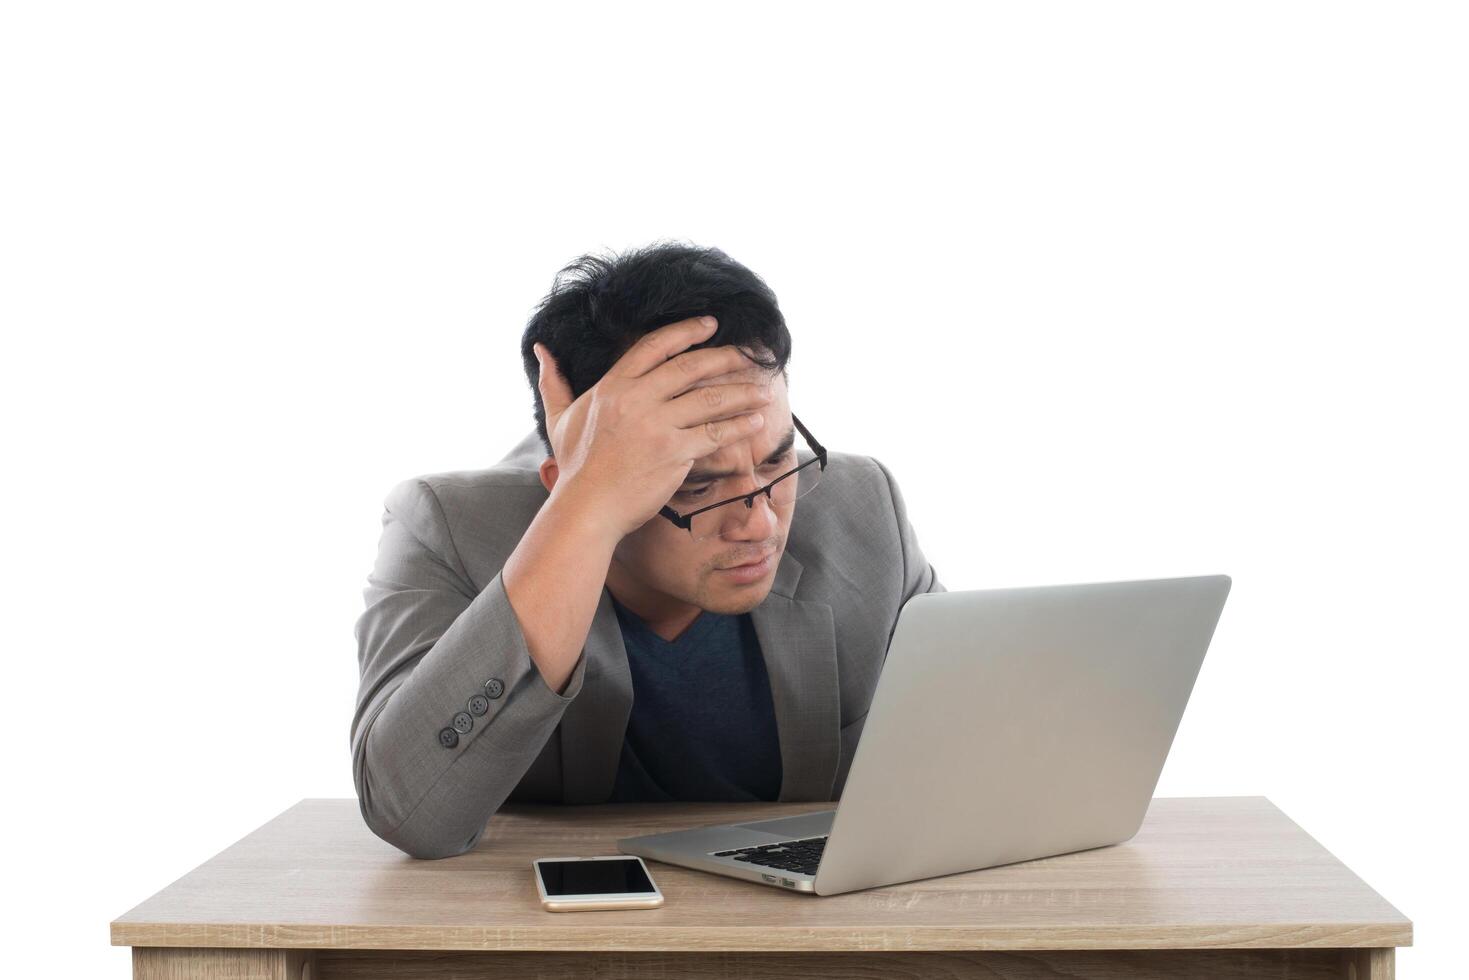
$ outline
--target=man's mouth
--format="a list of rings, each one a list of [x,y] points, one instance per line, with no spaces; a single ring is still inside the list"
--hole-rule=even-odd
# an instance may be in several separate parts
[[[725,566],[719,570],[728,570],[736,568],[745,567],[761,564],[767,559],[773,556],[776,552],[770,552],[765,555],[757,557],[739,565]]]

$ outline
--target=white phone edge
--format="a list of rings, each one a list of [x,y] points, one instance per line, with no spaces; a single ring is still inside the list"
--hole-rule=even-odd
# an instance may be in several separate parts
[[[552,912],[591,910],[645,909],[661,907],[665,899],[641,856],[623,854],[614,855],[545,857],[532,860],[533,875],[543,909]],[[540,862],[558,862],[631,859],[637,861],[653,888],[652,892],[549,896],[546,891],[540,868]]]

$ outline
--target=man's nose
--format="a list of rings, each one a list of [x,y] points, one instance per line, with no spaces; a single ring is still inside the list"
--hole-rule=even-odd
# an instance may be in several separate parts
[[[730,511],[723,529],[725,536],[738,540],[757,540],[770,537],[778,527],[779,517],[774,510],[772,502],[765,493],[755,494],[748,509],[743,502],[733,503],[722,509]]]

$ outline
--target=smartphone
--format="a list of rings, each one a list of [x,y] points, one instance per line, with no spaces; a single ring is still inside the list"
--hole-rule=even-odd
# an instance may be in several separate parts
[[[664,899],[640,857],[620,855],[536,859],[533,863],[536,881],[543,908],[548,911],[565,911],[607,909],[640,909],[660,907]]]

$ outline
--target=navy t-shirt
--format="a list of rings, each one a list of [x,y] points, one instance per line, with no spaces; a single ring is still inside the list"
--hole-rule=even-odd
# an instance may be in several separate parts
[[[647,623],[613,597],[631,672],[633,703],[610,802],[727,801],[777,801],[783,776],[769,677],[750,615],[721,615],[705,610],[671,643],[654,633]]]

